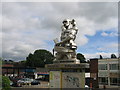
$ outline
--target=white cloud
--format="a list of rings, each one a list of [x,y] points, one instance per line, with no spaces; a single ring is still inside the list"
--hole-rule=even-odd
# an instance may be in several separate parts
[[[84,55],[86,59],[99,58],[100,58],[100,56],[101,54],[103,58],[111,58],[111,54],[115,54],[118,58],[118,53],[111,53],[101,52],[99,53],[93,53],[95,54],[85,53]]]
[[[107,47],[110,48],[115,49],[113,48],[118,48],[118,43],[110,43],[112,44],[108,44]]]
[[[101,35],[104,36],[110,36],[111,37],[118,36],[118,33],[117,32],[105,33],[107,32],[102,32]]]
[[[102,32],[101,35],[104,36],[108,36],[108,33]]]
[[[110,35],[111,37],[118,36],[118,33],[111,32]]]
[[[118,43],[111,43],[107,44],[103,44],[105,45],[98,48],[97,49],[97,50],[102,51],[109,51],[109,52],[113,51],[114,53],[114,51],[118,52]]]
[[[65,2],[59,3],[45,3],[41,2],[41,3],[36,2],[38,3],[33,2],[35,3],[3,3],[3,30],[3,56],[7,58],[10,57],[14,59],[17,59],[17,57],[23,57],[34,50],[40,48],[45,48],[49,50],[54,47],[48,47],[50,46],[48,42],[46,41],[51,41],[55,38],[58,38],[60,35],[62,20],[66,18],[75,19],[77,23],[77,27],[79,28],[79,32],[78,32],[76,41],[79,47],[80,46],[85,45],[89,40],[86,36],[86,35],[90,36],[94,36],[98,30],[106,31],[111,29],[112,28],[117,28],[117,3],[90,3],[83,3],[85,2],[80,3],[76,2],[70,3],[63,3]],[[111,36],[113,35],[114,36],[116,34],[112,33]],[[26,53],[23,56],[22,52]],[[25,49],[23,51],[22,47],[23,48]]]

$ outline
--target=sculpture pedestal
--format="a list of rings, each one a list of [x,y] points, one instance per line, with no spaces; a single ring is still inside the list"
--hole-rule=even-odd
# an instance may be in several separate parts
[[[49,81],[50,85],[49,83],[49,88],[84,88],[85,86],[85,69],[87,66],[87,65],[83,63],[79,64],[70,64],[66,63],[68,64],[62,63],[64,64],[58,63],[56,64],[48,64],[47,63],[46,68],[48,68],[50,72],[49,73]]]
[[[70,64],[72,64],[70,63],[75,64],[80,64],[80,61],[76,59],[77,60],[57,60],[52,63],[56,64],[60,63],[63,64],[67,64],[65,63]]]

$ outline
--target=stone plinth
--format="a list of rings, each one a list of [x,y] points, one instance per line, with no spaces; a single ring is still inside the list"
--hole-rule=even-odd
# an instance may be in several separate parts
[[[70,64],[66,63],[68,64],[64,64],[58,63],[60,64],[50,64],[46,65],[46,68],[48,68],[50,72],[49,73],[50,76],[49,79],[50,84],[49,85],[50,88],[84,88],[85,86],[85,68],[89,67],[87,65],[83,63],[79,64]]]

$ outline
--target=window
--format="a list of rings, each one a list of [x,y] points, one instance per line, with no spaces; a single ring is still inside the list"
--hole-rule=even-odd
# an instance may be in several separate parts
[[[120,78],[118,78],[118,86],[120,86]]]
[[[109,65],[110,69],[111,70],[118,70],[118,64],[111,64]]]
[[[117,78],[110,78],[110,85],[118,85],[119,79]]]
[[[99,64],[98,68],[99,66],[99,70],[107,70],[107,64]]]
[[[108,85],[108,78],[106,77],[99,77],[99,84],[106,85]]]

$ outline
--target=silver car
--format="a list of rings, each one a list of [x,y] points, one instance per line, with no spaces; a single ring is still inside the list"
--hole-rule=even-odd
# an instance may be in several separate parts
[[[17,81],[18,86],[26,85],[30,85],[33,80],[34,79],[27,78],[23,78]]]

